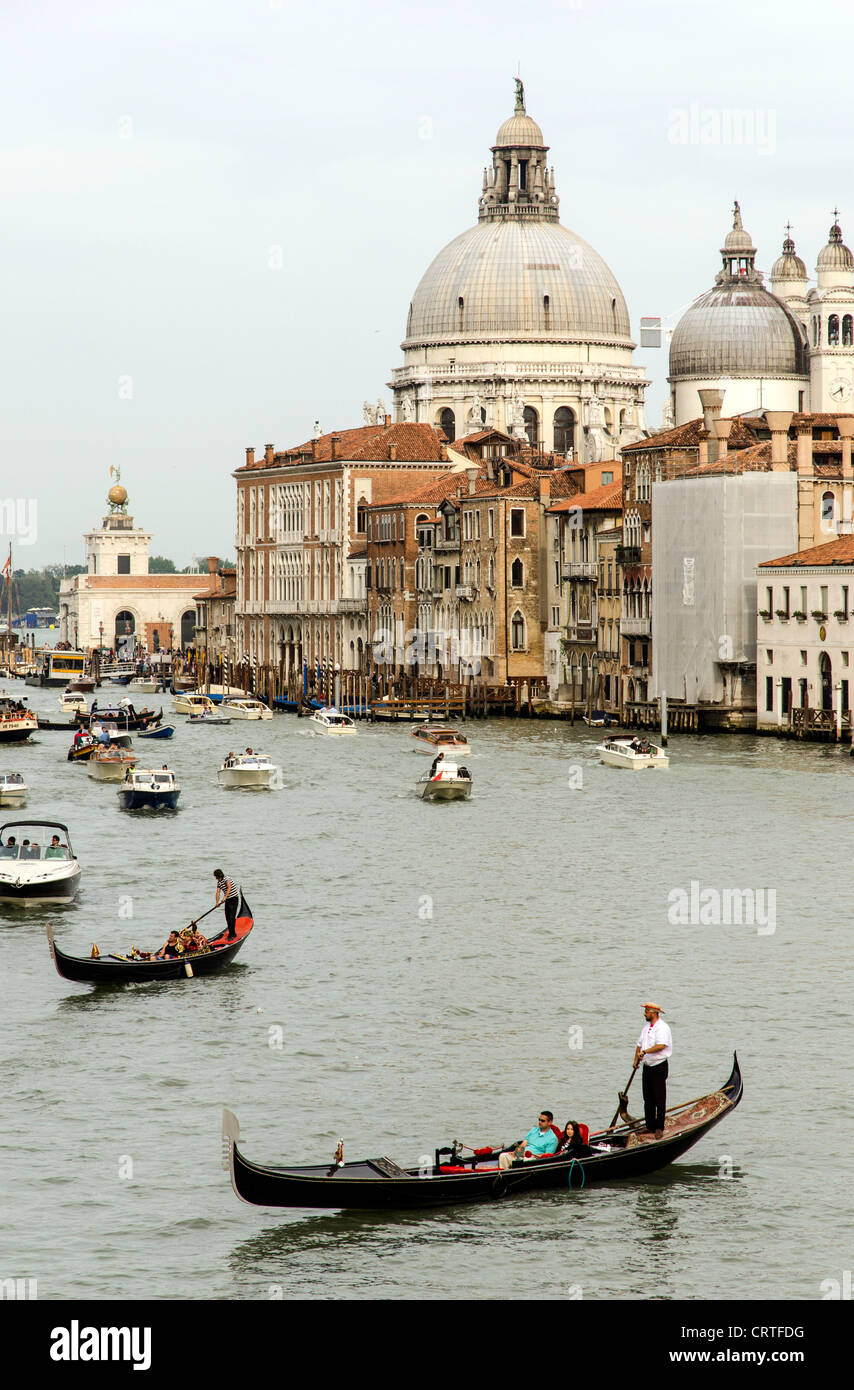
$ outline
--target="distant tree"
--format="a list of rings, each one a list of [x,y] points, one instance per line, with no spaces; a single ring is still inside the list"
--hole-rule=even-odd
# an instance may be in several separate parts
[[[159,556],[152,556],[149,561],[149,572],[153,574],[173,574],[178,572],[174,561],[165,557]]]

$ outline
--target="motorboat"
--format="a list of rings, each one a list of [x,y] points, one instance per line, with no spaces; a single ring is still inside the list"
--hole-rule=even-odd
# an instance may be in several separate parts
[[[173,770],[164,767],[160,769],[147,769],[133,768],[126,771],[124,781],[117,791],[120,807],[129,810],[176,808],[182,790]]]
[[[162,682],[156,679],[148,677],[140,677],[135,679],[131,682],[137,690],[143,693],[154,693],[162,688]]]
[[[471,754],[471,748],[465,737],[455,729],[441,725],[422,724],[411,732],[410,736],[414,741],[416,750],[434,755],[439,751],[464,755]]]
[[[220,708],[232,718],[251,720],[272,719],[273,715],[272,710],[258,699],[252,698],[241,698],[232,697],[222,700]]]
[[[241,687],[225,684],[210,683],[205,685],[205,693],[216,703],[221,703],[224,699],[237,698],[253,698],[252,692]]]
[[[25,740],[38,730],[38,719],[34,712],[27,708],[23,702],[2,692],[0,696],[0,742],[20,742]]]
[[[100,739],[91,733],[78,730],[70,747],[67,754],[67,760],[73,762],[86,762],[92,757],[95,751],[104,746]]]
[[[317,732],[333,735],[357,735],[357,729],[353,719],[341,713],[333,707],[329,706],[315,711],[310,718],[309,722],[313,724]]]
[[[176,691],[173,695],[173,704],[175,712],[179,714],[191,715],[207,711],[214,712],[216,708],[215,704],[205,693],[194,691]]]
[[[229,754],[217,773],[219,785],[230,788],[237,787],[270,789],[274,775],[280,773],[281,769],[264,754],[251,752],[240,754]]]
[[[68,714],[86,713],[88,708],[86,697],[82,692],[65,689],[59,698],[58,703],[60,712]]]
[[[631,737],[609,738],[602,744],[597,746],[596,751],[600,753],[602,763],[616,767],[627,768],[631,770],[656,769],[665,770],[669,765],[669,757],[664,753],[662,748],[650,742],[646,737]]]
[[[35,820],[15,820],[0,826],[0,904],[32,904],[71,901],[78,888],[81,869],[73,851],[67,827],[63,823]]]
[[[616,716],[601,709],[593,709],[590,715],[583,715],[583,722],[590,727],[610,727],[618,724],[619,720]]]
[[[214,705],[209,709],[203,709],[196,713],[189,715],[186,720],[186,724],[197,725],[201,724],[212,725],[228,725],[231,721],[229,716],[219,712]]]
[[[143,730],[139,730],[136,736],[141,739],[165,739],[172,738],[175,732],[175,725],[158,723]]]
[[[133,768],[138,761],[137,756],[126,749],[114,745],[100,747],[93,752],[87,762],[87,774],[95,780],[104,781],[123,781],[127,772]]]
[[[28,789],[23,777],[20,773],[14,772],[0,773],[0,805],[23,805],[26,800]]]
[[[437,801],[444,801],[468,799],[471,795],[472,785],[471,776],[467,769],[445,758],[437,768],[435,774],[428,773],[417,780],[416,791],[422,800]]]

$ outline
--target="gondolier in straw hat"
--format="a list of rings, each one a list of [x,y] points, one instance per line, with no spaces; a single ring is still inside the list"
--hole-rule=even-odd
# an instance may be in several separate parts
[[[217,885],[216,890],[215,907],[223,901],[227,925],[227,939],[236,939],[235,925],[240,897],[240,891],[235,879],[231,875],[227,875],[220,869],[215,869],[214,874]]]
[[[634,1067],[642,1063],[642,1083],[645,1113],[646,1132],[654,1134],[656,1139],[663,1138],[666,1106],[666,1083],[669,1069],[668,1060],[672,1053],[672,1037],[670,1027],[660,1016],[663,1011],[657,1004],[648,1001],[643,1007],[646,1022],[638,1040],[634,1058]]]

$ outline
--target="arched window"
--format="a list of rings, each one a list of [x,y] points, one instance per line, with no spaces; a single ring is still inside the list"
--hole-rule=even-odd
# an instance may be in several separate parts
[[[568,456],[574,453],[575,441],[575,417],[573,411],[567,407],[560,407],[554,414],[554,452]]]
[[[536,410],[530,406],[524,407],[524,427],[529,443],[532,448],[537,448],[539,443],[539,418]]]
[[[526,646],[526,627],[524,617],[520,611],[516,610],[513,615],[511,625],[511,643],[513,651],[524,651]]]
[[[828,321],[828,336],[827,340],[829,346],[839,346],[839,316],[836,314],[830,314]]]
[[[445,434],[449,442],[455,441],[455,415],[453,410],[449,408],[444,408],[440,413],[438,423]]]
[[[821,530],[824,532],[835,532],[835,499],[834,495],[830,490],[823,493],[821,505]]]
[[[524,577],[524,567],[521,559],[516,558],[511,567],[511,586],[518,588],[523,587]]]
[[[850,346],[854,345],[854,318],[851,314],[847,314],[843,317],[842,324],[842,346]]]

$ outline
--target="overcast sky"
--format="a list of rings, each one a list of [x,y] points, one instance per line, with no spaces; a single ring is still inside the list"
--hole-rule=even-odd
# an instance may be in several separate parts
[[[386,397],[413,289],[439,248],[475,222],[481,174],[498,126],[511,113],[517,65],[525,83],[527,106],[551,146],[563,221],[602,253],[624,289],[636,338],[640,315],[676,315],[712,283],[736,196],[766,273],[779,250],[787,218],[811,275],[837,203],[847,242],[854,240],[849,59],[854,20],[847,4],[686,0],[454,0],[453,4],[192,0],[3,0],[0,22],[0,160],[2,275],[0,373],[1,498],[37,499],[37,542],[15,545],[15,567],[82,559],[82,536],[103,514],[110,465],[120,465],[136,521],[154,533],[153,550],[186,565],[194,555],[234,555],[234,480],[246,445],[287,447],[310,438],[316,417],[326,430],[361,424],[361,402]],[[648,422],[659,425],[667,368],[664,350],[636,354],[654,382],[647,395]],[[734,144],[729,112],[752,113],[741,125],[750,143]]]

